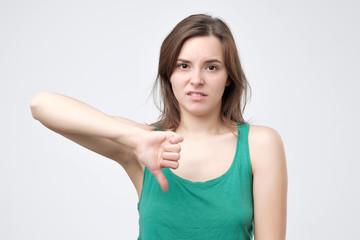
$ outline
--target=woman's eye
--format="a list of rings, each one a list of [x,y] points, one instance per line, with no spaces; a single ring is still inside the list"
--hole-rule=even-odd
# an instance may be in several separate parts
[[[212,71],[217,69],[217,67],[212,65],[211,65],[207,67],[209,68],[208,69]]]
[[[188,68],[188,65],[186,64],[179,64],[178,67],[184,69]]]

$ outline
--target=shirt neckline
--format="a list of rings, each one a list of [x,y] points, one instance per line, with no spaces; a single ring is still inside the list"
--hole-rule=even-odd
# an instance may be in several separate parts
[[[204,181],[194,181],[181,177],[174,173],[171,169],[167,168],[162,169],[166,175],[166,177],[169,177],[175,180],[183,183],[189,185],[197,186],[201,186],[215,184],[222,181],[232,172],[235,167],[238,156],[238,154],[240,146],[240,130],[238,125],[237,138],[237,140],[235,152],[232,162],[229,168],[221,175],[215,178]]]

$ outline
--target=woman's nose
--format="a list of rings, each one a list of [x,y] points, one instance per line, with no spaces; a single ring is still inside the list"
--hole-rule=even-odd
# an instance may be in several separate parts
[[[197,70],[195,71],[194,71],[191,77],[190,83],[193,85],[200,85],[204,84],[204,80],[202,75],[201,72],[202,71]]]

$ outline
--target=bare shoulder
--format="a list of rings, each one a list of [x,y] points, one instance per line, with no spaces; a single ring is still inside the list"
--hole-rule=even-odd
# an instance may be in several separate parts
[[[282,146],[282,140],[278,132],[274,129],[270,127],[258,125],[250,125],[249,136],[249,141],[250,141],[254,144],[259,145],[257,144],[264,145],[276,145],[281,144]]]
[[[267,168],[268,169],[275,168],[285,164],[285,154],[284,145],[281,137],[279,133],[274,129],[270,127],[263,126],[257,125],[250,125],[249,136],[249,143],[250,157],[253,169],[253,173],[259,169]]]

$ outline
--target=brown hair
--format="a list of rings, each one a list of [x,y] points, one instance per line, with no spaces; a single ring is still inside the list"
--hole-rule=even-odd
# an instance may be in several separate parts
[[[161,112],[159,117],[159,121],[152,124],[162,129],[176,130],[180,122],[180,109],[171,87],[170,78],[175,68],[178,56],[185,41],[193,37],[202,36],[214,36],[219,39],[223,47],[225,64],[230,84],[225,88],[222,99],[222,103],[220,112],[222,121],[229,128],[232,122],[236,122],[245,123],[242,113],[245,108],[247,100],[247,92],[250,87],[241,66],[236,45],[231,32],[229,28],[221,19],[212,17],[204,14],[197,14],[190,16],[179,22],[165,39],[162,44],[160,52],[159,62],[157,78],[154,85],[153,92],[155,102],[158,108]],[[157,98],[157,93],[162,101],[158,105]]]

